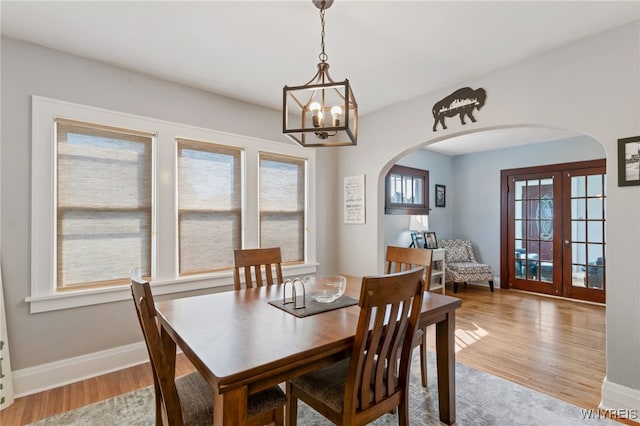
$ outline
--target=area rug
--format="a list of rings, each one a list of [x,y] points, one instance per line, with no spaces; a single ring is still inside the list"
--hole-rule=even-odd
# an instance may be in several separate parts
[[[462,426],[523,426],[527,425],[536,426],[558,425],[565,426],[592,424],[605,425],[617,425],[618,423],[603,418],[586,420],[586,410],[538,392],[456,362],[456,424]],[[66,425],[82,426],[93,425],[147,425],[151,426],[155,425],[153,386],[125,394],[36,422],[33,426]],[[442,425],[438,418],[438,404],[435,354],[429,353],[429,375],[428,388],[423,388],[420,383],[419,352],[415,351],[411,372],[410,393],[410,425]],[[298,411],[298,424],[305,426],[326,425],[333,424],[301,402]],[[373,425],[398,425],[397,415],[388,414],[371,423]]]

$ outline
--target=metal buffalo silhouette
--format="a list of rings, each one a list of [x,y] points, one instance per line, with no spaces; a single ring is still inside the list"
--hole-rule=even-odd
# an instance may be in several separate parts
[[[461,124],[465,126],[465,115],[469,117],[472,122],[477,122],[473,115],[474,108],[480,110],[485,103],[486,97],[486,91],[482,88],[474,90],[469,87],[465,87],[455,91],[455,92],[434,104],[432,112],[434,118],[433,131],[436,131],[437,124],[440,123],[443,129],[447,129],[445,122],[445,117],[453,117],[459,113]]]

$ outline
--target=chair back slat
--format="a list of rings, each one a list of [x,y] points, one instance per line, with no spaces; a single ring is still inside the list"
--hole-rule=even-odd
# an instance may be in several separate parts
[[[242,284],[240,274],[240,270],[244,271],[245,287],[247,288],[260,287],[264,285],[271,285],[283,282],[281,265],[282,261],[281,256],[281,251],[279,247],[267,248],[252,249],[234,250],[234,285],[236,290],[242,290]]]
[[[155,306],[149,283],[139,278],[136,270],[131,272],[131,290],[138,318],[144,337],[150,359],[156,392],[160,392],[163,406],[165,410],[163,414],[167,417],[168,424],[182,426],[183,422],[181,406],[174,380],[173,367],[162,347]]]
[[[409,270],[418,267],[425,267],[425,284],[424,291],[430,290],[432,263],[432,249],[398,247],[396,246],[387,246],[385,259],[386,263],[385,268],[385,274],[395,273]]]
[[[361,415],[367,419],[395,408],[400,400],[400,393],[406,391],[412,342],[417,326],[422,303],[424,266],[404,272],[394,274],[363,278],[359,304],[361,308],[346,383],[344,402],[344,410],[351,410],[354,416]],[[396,370],[398,356],[400,356],[400,368]]]

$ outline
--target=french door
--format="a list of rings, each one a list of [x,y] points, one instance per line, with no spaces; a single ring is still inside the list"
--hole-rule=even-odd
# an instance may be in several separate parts
[[[502,287],[525,290],[565,297],[604,303],[605,299],[605,263],[606,177],[604,159],[585,162],[569,163],[531,168],[506,170],[502,172],[502,230],[503,234],[501,276],[507,277],[506,286],[502,280]]]

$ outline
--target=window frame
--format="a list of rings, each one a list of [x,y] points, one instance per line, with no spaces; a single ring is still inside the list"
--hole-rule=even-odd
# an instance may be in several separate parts
[[[421,169],[413,168],[395,164],[385,176],[385,214],[404,215],[429,215],[429,171]],[[395,174],[420,179],[422,180],[422,203],[402,203],[392,202],[391,197],[391,176]]]
[[[215,144],[237,147],[244,151],[241,168],[242,188],[242,247],[259,247],[258,174],[258,151],[306,158],[308,166],[306,188],[306,211],[307,217],[305,259],[304,264],[288,265],[283,268],[285,275],[309,274],[316,272],[316,166],[315,151],[289,144],[229,133],[110,110],[32,95],[31,232],[30,238],[31,260],[30,295],[24,299],[30,306],[30,312],[34,313],[127,300],[131,297],[128,283],[109,287],[57,291],[55,284],[56,225],[55,221],[56,175],[55,120],[61,118],[155,134],[152,157],[152,243],[151,284],[155,295],[168,294],[233,285],[233,269],[184,276],[180,276],[178,264],[177,139],[208,141]]]

